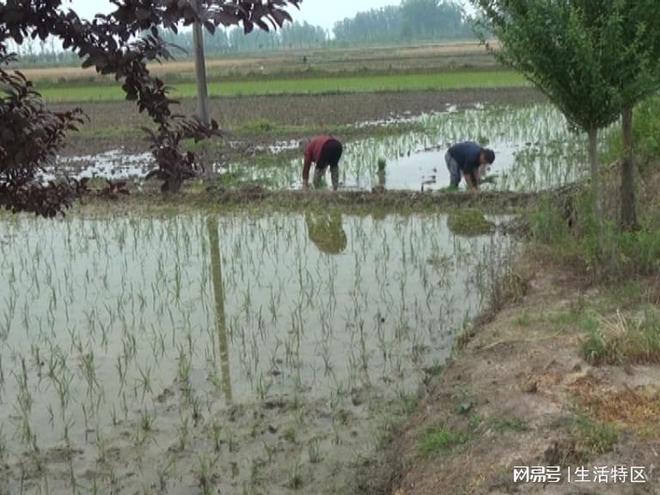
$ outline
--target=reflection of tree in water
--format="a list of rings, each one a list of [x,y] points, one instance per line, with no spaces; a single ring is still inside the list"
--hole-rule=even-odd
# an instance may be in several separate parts
[[[328,254],[340,254],[347,248],[347,237],[345,231],[343,230],[341,213],[337,211],[332,212],[308,212],[305,216],[309,239],[314,243],[321,252]]]
[[[218,219],[210,215],[207,220],[210,248],[211,273],[212,285],[213,283],[215,317],[218,336],[220,367],[222,385],[226,400],[229,405],[232,401],[232,395],[230,371],[229,358],[229,350],[224,299],[224,285],[222,277],[222,271],[219,238]]]

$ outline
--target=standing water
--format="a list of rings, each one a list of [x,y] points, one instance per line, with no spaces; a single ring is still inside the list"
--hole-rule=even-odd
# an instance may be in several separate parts
[[[179,494],[220,493],[352,493],[351,465],[375,447],[377,426],[397,415],[425,378],[436,372],[448,356],[456,333],[485,306],[493,281],[504,268],[511,241],[499,234],[464,239],[449,232],[445,215],[352,216],[330,211],[320,214],[189,214],[169,217],[141,216],[86,218],[75,216],[59,222],[15,217],[0,220],[0,396],[0,493],[174,493]]]

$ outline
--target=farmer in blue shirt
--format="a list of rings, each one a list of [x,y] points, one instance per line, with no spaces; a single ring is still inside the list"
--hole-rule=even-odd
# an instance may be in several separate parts
[[[469,141],[453,145],[446,153],[445,159],[451,178],[450,187],[457,188],[461,180],[461,176],[465,178],[468,188],[472,190],[478,190],[481,179],[487,165],[492,165],[495,160],[495,154],[492,150],[485,148],[474,142]]]

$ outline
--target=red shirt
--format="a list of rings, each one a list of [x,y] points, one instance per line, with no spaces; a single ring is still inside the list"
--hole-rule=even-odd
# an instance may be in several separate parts
[[[328,141],[335,139],[333,137],[326,135],[315,137],[310,143],[309,143],[305,150],[305,154],[304,155],[306,163],[318,163],[323,148]]]
[[[324,146],[330,141],[336,139],[331,136],[323,135],[324,136],[319,136],[313,139],[307,146],[304,153],[303,180],[306,184],[309,178],[309,174],[311,163],[318,163]]]

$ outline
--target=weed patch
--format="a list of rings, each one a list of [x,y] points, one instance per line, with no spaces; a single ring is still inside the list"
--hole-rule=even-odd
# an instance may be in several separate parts
[[[467,442],[469,438],[469,434],[465,432],[450,430],[444,427],[431,428],[423,434],[419,442],[419,449],[421,453],[427,456],[449,451],[454,448]]]
[[[603,321],[602,325],[589,329],[587,336],[582,342],[581,351],[584,358],[592,364],[596,365],[639,364],[660,364],[660,319],[655,312],[647,311],[645,315],[637,320],[624,317],[621,313],[617,313],[616,317]]]

